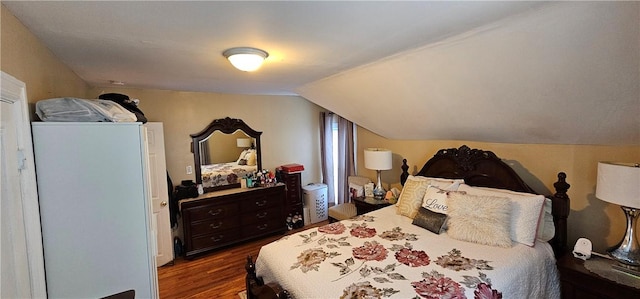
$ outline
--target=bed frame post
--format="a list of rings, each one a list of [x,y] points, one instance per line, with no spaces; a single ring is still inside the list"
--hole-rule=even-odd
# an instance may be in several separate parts
[[[255,264],[253,263],[252,256],[250,255],[248,256],[247,257],[247,261],[245,265],[245,269],[247,273],[246,276],[245,280],[246,284],[246,291],[247,299],[253,299],[256,297],[255,296],[252,291],[254,286],[263,284],[262,280],[257,277],[256,274]]]
[[[247,299],[265,299],[263,298],[287,299],[291,298],[288,292],[275,283],[271,283],[265,284],[261,277],[257,277],[255,265],[252,259],[251,255],[247,256],[247,261],[245,265],[245,269],[247,273],[245,280],[246,286],[246,291]]]
[[[567,244],[567,219],[570,212],[570,199],[567,192],[571,185],[566,182],[566,174],[563,172],[559,172],[557,176],[559,180],[553,184],[556,192],[552,197],[552,208],[555,227],[555,235],[551,242],[556,257],[560,257],[566,252]]]
[[[407,159],[403,159],[402,161],[403,163],[401,167],[402,171],[400,178],[401,180],[401,184],[403,187],[409,175],[408,171],[409,167],[407,164]]]

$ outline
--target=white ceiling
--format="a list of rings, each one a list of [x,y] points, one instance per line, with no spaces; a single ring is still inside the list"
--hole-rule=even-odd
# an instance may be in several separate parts
[[[2,1],[57,57],[92,86],[108,86],[111,80],[124,82],[128,87],[243,94],[300,95],[385,137],[412,139],[454,139],[518,143],[612,144],[640,144],[640,87],[640,53],[640,7],[637,3],[613,4],[607,15],[615,24],[611,25],[599,15],[596,3],[584,9],[580,3],[515,2],[377,1],[301,1],[297,2],[193,1],[154,2],[144,1],[58,2]],[[247,46],[265,49],[270,55],[259,72],[247,73],[235,70],[221,54],[226,48]],[[620,46],[602,45],[591,51],[574,51],[594,46],[583,42],[624,42],[630,37],[630,42]],[[621,79],[621,83],[600,85],[604,79]],[[605,108],[608,118],[593,121]],[[608,64],[609,56],[624,54]],[[628,27],[632,27],[619,33],[617,26]],[[596,76],[584,75],[585,71],[601,74]],[[626,65],[617,75],[616,67]]]

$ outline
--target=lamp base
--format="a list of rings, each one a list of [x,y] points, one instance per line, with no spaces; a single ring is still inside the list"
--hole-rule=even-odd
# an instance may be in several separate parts
[[[384,189],[380,187],[376,187],[373,191],[374,199],[377,200],[383,200],[386,194],[386,193]]]
[[[386,194],[386,192],[382,186],[381,181],[381,170],[377,170],[377,184],[373,191],[374,197],[374,199],[379,200],[383,200]]]
[[[623,206],[621,207],[626,215],[627,225],[626,232],[621,242],[607,251],[610,256],[621,265],[622,268],[630,269],[636,271],[640,269],[640,246],[637,239],[635,237],[635,233],[634,228],[640,213],[640,209],[638,209]]]

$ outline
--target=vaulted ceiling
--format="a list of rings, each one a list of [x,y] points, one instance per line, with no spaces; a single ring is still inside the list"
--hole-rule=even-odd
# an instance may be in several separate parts
[[[515,143],[640,145],[640,2],[487,2],[425,1],[403,2],[392,1],[294,2],[194,1],[157,2],[139,1],[61,2],[1,1],[7,8],[66,64],[92,86],[108,86],[110,81],[123,81],[128,87],[243,94],[298,95],[339,114],[384,137],[400,139],[447,139]],[[249,46],[264,49],[271,54],[259,72],[247,73],[233,69],[221,54],[227,48]]]

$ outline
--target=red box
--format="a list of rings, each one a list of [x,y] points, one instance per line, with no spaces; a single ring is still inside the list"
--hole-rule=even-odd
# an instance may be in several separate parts
[[[300,172],[304,170],[304,166],[300,164],[298,164],[292,163],[294,164],[290,164],[282,165],[281,167],[282,171],[286,173],[291,173]]]

